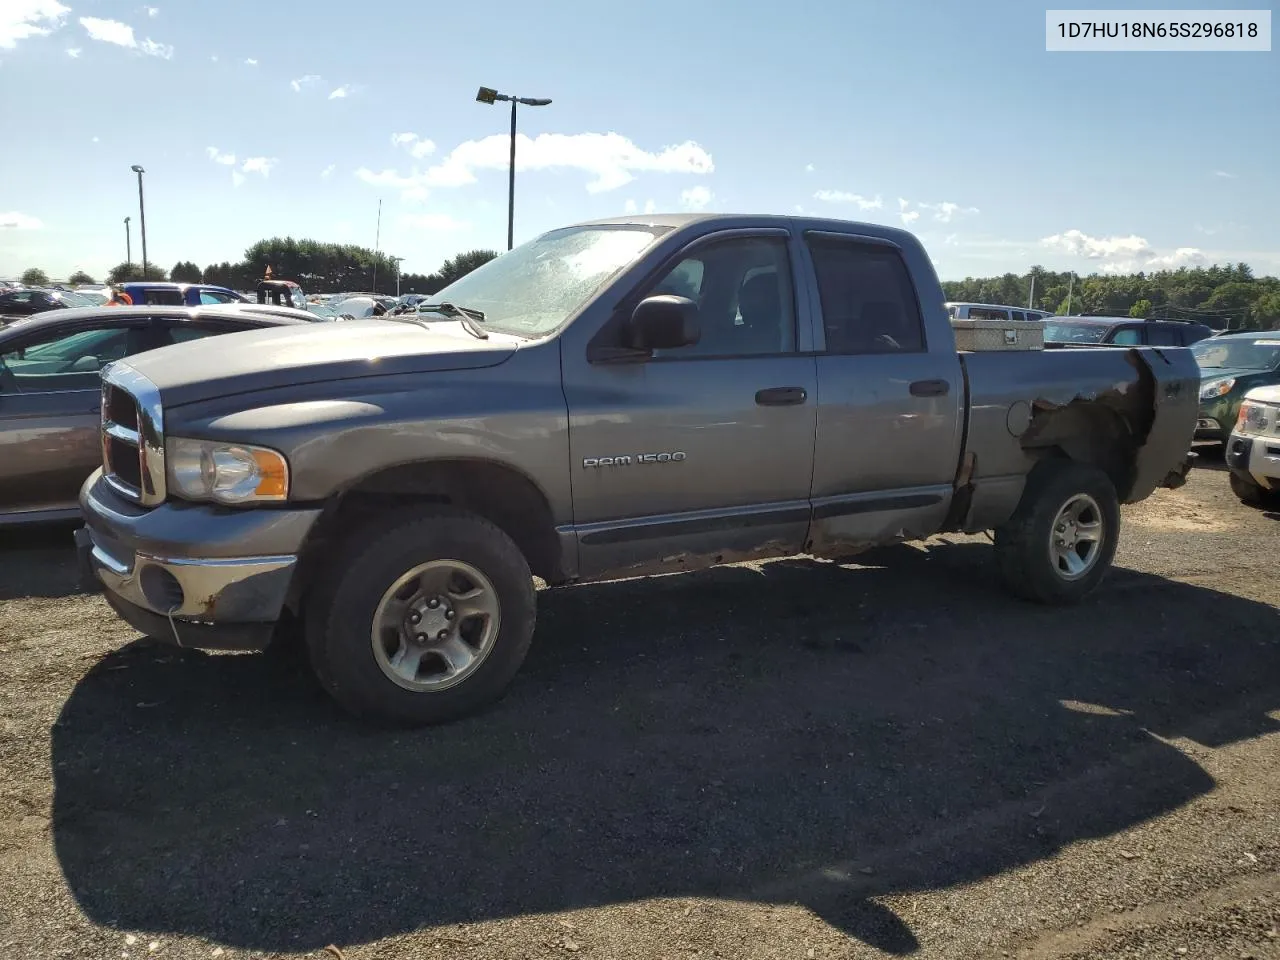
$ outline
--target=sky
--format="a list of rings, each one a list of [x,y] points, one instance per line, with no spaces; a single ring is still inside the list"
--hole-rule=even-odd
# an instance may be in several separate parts
[[[283,236],[365,245],[403,258],[403,272],[430,272],[460,250],[506,247],[509,108],[475,102],[479,85],[554,103],[520,110],[514,241],[581,220],[632,213],[690,210],[819,215],[907,226],[924,241],[943,280],[1025,271],[1033,264],[1085,274],[1244,261],[1260,273],[1280,273],[1280,53],[1046,53],[1044,5],[1008,0],[806,0],[790,3],[731,0],[597,2],[424,4],[393,0],[283,2],[279,0],[0,0],[0,279],[37,265],[57,279],[81,268],[98,277],[125,258],[125,216],[132,216],[133,257],[141,260],[135,163],[144,166],[148,258],[155,263],[236,261],[260,238]]]

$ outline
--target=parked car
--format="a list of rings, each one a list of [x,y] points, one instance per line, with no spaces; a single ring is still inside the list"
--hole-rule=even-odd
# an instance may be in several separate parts
[[[74,292],[37,288],[26,288],[0,292],[0,317],[8,318],[30,316],[47,311],[95,305],[95,301]]]
[[[203,308],[111,307],[60,310],[17,321],[0,330],[0,525],[72,518],[77,514],[76,496],[81,483],[101,461],[99,369],[108,362],[164,346],[225,333],[308,322],[309,316],[297,310],[244,307]]]
[[[415,314],[249,333],[119,360],[104,371],[103,467],[82,487],[78,554],[119,615],[143,633],[197,647],[261,649],[284,623],[300,621],[317,675],[336,700],[357,714],[408,723],[434,723],[474,711],[501,695],[527,654],[535,619],[534,575],[553,585],[802,553],[843,561],[870,547],[952,531],[993,531],[996,568],[1011,593],[1036,602],[1067,605],[1087,595],[1107,572],[1119,539],[1119,506],[1186,481],[1199,370],[1188,350],[957,352],[939,281],[921,243],[906,231],[873,224],[771,216],[645,215],[555,229],[487,263],[440,291]]]
[[[1253,388],[1243,396],[1236,424],[1230,435],[1225,452],[1232,490],[1244,504],[1280,510],[1280,385]]]
[[[990,320],[1023,322],[1030,321],[1041,321],[1053,316],[1048,311],[1004,305],[961,302],[946,302],[945,305],[950,319],[969,320]]]
[[[1196,439],[1225,442],[1237,419],[1244,395],[1256,387],[1280,384],[1280,331],[1255,331],[1219,335],[1196,344],[1192,349],[1201,371],[1200,408],[1195,435]]]
[[[129,282],[115,285],[116,290],[127,294],[135,305],[195,306],[250,302],[245,298],[229,288],[206,284],[159,282]]]
[[[1207,326],[1193,322],[1162,320],[1147,320],[1122,317],[1080,316],[1053,316],[1044,322],[1045,347],[1054,348],[1085,346],[1138,346],[1142,345],[1166,347],[1175,346],[1188,347],[1212,335],[1214,331]]]

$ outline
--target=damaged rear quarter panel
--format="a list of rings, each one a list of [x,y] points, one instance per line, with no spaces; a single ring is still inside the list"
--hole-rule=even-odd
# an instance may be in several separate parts
[[[1196,419],[1199,370],[1190,349],[1130,349],[1098,348],[1066,351],[965,353],[962,357],[969,379],[971,410],[966,450],[974,459],[975,508],[981,502],[984,516],[966,525],[982,530],[1005,520],[1014,507],[1022,486],[1010,479],[1023,477],[1043,453],[1037,446],[1052,445],[1053,431],[1063,425],[1062,410],[1105,407],[1122,417],[1135,448],[1128,489],[1119,491],[1124,503],[1144,499],[1181,463],[1189,450]],[[983,484],[1017,492],[1013,497],[982,498]]]

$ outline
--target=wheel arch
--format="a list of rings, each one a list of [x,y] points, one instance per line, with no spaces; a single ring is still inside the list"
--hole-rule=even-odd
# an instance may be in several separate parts
[[[541,487],[525,473],[512,465],[483,459],[454,457],[400,463],[375,470],[353,481],[329,498],[309,537],[302,554],[291,605],[298,605],[318,566],[326,559],[326,548],[338,542],[351,526],[400,508],[431,503],[451,505],[474,513],[494,523],[518,545],[534,575],[549,583],[563,582],[568,576],[549,498]]]

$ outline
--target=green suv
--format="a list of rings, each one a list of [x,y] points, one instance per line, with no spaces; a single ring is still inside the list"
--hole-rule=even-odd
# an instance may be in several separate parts
[[[1246,332],[1216,336],[1200,341],[1191,347],[1201,371],[1200,403],[1195,439],[1225,442],[1233,429],[1244,394],[1255,387],[1280,384],[1280,330]]]

